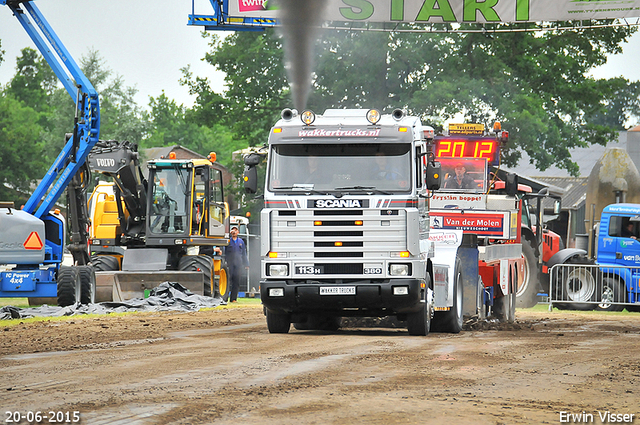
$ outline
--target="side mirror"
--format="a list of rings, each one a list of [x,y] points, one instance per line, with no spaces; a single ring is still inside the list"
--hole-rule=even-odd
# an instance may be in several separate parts
[[[246,165],[243,176],[243,180],[244,184],[245,192],[253,194],[257,192],[257,185],[258,181],[257,170],[256,166],[252,166]]]
[[[561,200],[559,199],[554,199],[553,212],[554,215],[559,215],[561,211]]]
[[[428,161],[426,168],[426,183],[427,189],[431,191],[440,189],[441,185],[442,178],[441,171],[441,166],[440,162],[432,161]]]
[[[250,167],[254,167],[258,165],[261,161],[262,160],[262,156],[257,154],[250,154],[244,157],[244,164]]]
[[[506,179],[505,184],[505,188],[507,195],[512,196],[513,196],[517,195],[518,191],[518,187],[519,183],[518,179],[518,175],[514,173],[508,173]]]

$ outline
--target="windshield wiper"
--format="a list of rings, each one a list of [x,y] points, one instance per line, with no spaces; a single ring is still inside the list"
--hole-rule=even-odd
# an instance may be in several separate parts
[[[323,195],[330,195],[332,194],[327,191],[320,191],[309,187],[305,185],[297,185],[295,184],[291,186],[286,186],[274,187],[271,189],[276,190],[289,190],[298,192],[302,192]]]
[[[344,187],[339,187],[334,189],[334,190],[339,191],[358,190],[362,191],[366,191],[378,194],[389,195],[391,195],[391,193],[386,191],[380,190],[373,186],[346,186]]]

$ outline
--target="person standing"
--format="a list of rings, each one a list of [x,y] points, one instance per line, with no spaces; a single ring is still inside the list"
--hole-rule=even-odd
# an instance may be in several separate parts
[[[242,273],[242,268],[249,269],[249,265],[246,250],[246,246],[243,240],[238,237],[238,226],[233,226],[230,231],[230,236],[229,245],[225,247],[225,256],[230,277],[230,293],[229,298],[230,302],[236,302],[240,285],[240,280]]]

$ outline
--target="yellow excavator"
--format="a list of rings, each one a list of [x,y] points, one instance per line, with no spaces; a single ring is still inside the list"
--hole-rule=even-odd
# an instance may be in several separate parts
[[[141,168],[137,145],[129,142],[99,141],[87,157],[92,171],[110,177],[113,182],[98,182],[89,200],[91,263],[96,271],[96,301],[120,301],[145,295],[152,288],[165,281],[176,282],[195,293],[210,296],[224,296],[227,291],[227,274],[220,255],[215,248],[228,245],[229,213],[224,198],[222,172],[213,166],[216,153],[211,153],[207,159],[176,159],[175,155],[165,158],[148,161],[148,178]]]

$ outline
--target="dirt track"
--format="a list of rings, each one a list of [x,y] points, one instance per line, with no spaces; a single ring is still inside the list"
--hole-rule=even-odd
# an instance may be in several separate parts
[[[406,424],[410,423],[465,424],[561,423],[566,414],[593,414],[593,423],[601,423],[598,413],[633,414],[634,423],[640,423],[640,367],[640,314],[599,316],[518,311],[516,324],[498,329],[465,331],[458,335],[432,334],[426,337],[409,337],[405,329],[379,328],[346,328],[334,333],[298,331],[285,335],[269,335],[260,307],[256,306],[187,313],[138,314],[125,316],[25,324],[0,328],[0,365],[3,423],[11,416],[4,412],[43,412],[47,424],[50,412],[79,412],[82,424],[183,424],[206,423],[258,424]]]

